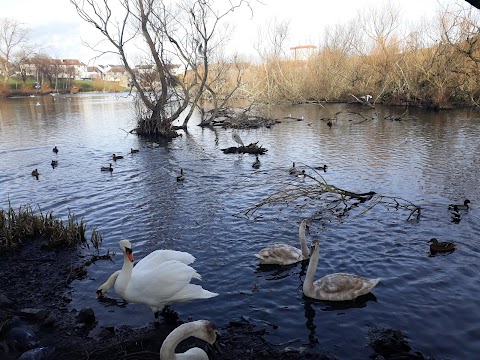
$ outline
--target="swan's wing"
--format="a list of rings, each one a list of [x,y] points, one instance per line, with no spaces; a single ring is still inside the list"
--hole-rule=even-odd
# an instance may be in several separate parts
[[[336,301],[351,300],[359,296],[364,295],[370,292],[372,288],[376,286],[381,279],[368,279],[359,275],[344,273],[335,273],[333,274],[327,275],[320,279],[314,282],[314,290],[316,295],[316,298],[326,300]]]
[[[152,269],[140,268],[134,267],[130,281],[129,281],[125,296],[127,301],[144,303],[153,306],[160,304],[171,298],[189,284],[192,278],[200,278],[199,274],[191,267],[181,262],[174,260],[169,260]]]
[[[259,253],[254,255],[260,260],[261,264],[271,264],[286,265],[293,264],[300,261],[304,259],[302,255],[301,250],[287,244],[274,244],[259,251]]]
[[[183,263],[189,265],[195,261],[195,257],[189,253],[180,251],[172,250],[157,250],[152,252],[138,262],[135,266],[135,268],[142,269],[150,269],[163,263],[170,260],[175,260]]]
[[[192,284],[188,283],[184,288],[174,294],[171,298],[167,299],[166,304],[174,303],[188,301],[194,299],[203,299],[210,298],[214,297],[218,295],[218,293],[211,292],[202,288],[202,286],[196,284]]]

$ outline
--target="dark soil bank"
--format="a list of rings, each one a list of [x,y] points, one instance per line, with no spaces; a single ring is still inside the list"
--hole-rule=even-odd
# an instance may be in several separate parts
[[[86,276],[88,262],[73,249],[42,250],[39,241],[27,243],[19,250],[3,253],[0,274],[0,360],[18,359],[30,346],[34,348],[52,346],[51,353],[38,354],[34,357],[21,357],[29,360],[57,359],[66,360],[87,359],[91,360],[150,359],[159,359],[159,350],[165,337],[182,322],[163,322],[156,329],[152,324],[140,330],[126,327],[95,327],[93,312],[86,309],[79,311],[71,311],[66,307],[70,299],[68,294],[70,281]],[[282,359],[335,359],[325,355],[305,349],[301,351],[276,348],[264,339],[265,329],[256,328],[243,319],[233,319],[227,327],[220,329],[221,335],[220,343],[221,353],[212,354],[211,359]],[[393,331],[381,333],[377,333],[372,344],[372,359],[426,359],[420,354],[412,351],[399,331]],[[16,315],[32,333],[19,338],[14,336],[12,329],[16,329],[12,323]],[[201,340],[187,339],[177,348],[177,352],[182,352],[193,346],[205,347]]]

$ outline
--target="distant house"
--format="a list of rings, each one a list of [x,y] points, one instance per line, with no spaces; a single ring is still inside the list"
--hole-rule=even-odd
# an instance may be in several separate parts
[[[102,79],[104,78],[104,74],[100,69],[98,66],[87,66],[86,72],[87,73],[83,74],[83,79],[88,80],[86,79],[93,80],[98,79]]]
[[[112,82],[118,82],[121,86],[125,86],[126,88],[130,82],[130,77],[126,69],[123,65],[107,65],[102,68],[104,72],[104,80]]]
[[[51,74],[55,74],[57,79],[72,79],[79,80],[85,77],[87,70],[87,66],[78,59],[54,59],[42,57],[43,58],[33,58],[24,62],[21,66],[22,71],[24,72],[26,76],[31,76],[38,77],[41,72],[47,72]]]
[[[318,46],[308,45],[303,45],[299,46],[291,47],[290,49],[293,53],[293,59],[296,60],[306,60],[316,51],[317,47]]]
[[[60,78],[68,78],[78,80],[82,79],[87,71],[87,66],[78,59],[62,59],[59,65],[61,70],[60,73],[61,74]],[[53,59],[57,61],[60,59]]]

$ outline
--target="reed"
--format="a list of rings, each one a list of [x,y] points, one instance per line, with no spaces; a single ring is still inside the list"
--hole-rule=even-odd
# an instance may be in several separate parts
[[[37,212],[29,205],[20,206],[16,212],[9,203],[8,210],[0,209],[0,250],[11,250],[19,247],[29,240],[37,240],[42,241],[42,246],[49,248],[53,248],[79,246],[90,248],[90,245],[98,251],[102,241],[102,237],[96,228],[91,228],[91,236],[88,242],[86,232],[87,227],[84,219],[77,220],[74,214],[69,210],[66,222],[55,217],[52,212],[43,213],[39,207]]]

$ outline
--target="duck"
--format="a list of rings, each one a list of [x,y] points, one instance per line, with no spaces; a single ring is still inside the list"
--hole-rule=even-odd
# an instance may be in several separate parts
[[[108,167],[104,167],[104,166],[101,167],[101,171],[108,171],[112,172],[113,170],[112,164],[110,163]]]
[[[315,239],[312,243],[309,263],[303,285],[303,292],[305,296],[313,299],[329,301],[343,301],[352,300],[362,295],[368,294],[379,282],[381,278],[369,279],[355,274],[343,273],[335,273],[324,276],[318,280],[314,281],[314,277],[317,267],[319,259],[319,241]]]
[[[282,265],[282,266],[294,264],[304,260],[307,260],[310,256],[308,247],[306,241],[306,230],[308,226],[308,219],[303,219],[299,226],[299,233],[300,249],[284,243],[277,243],[265,248],[261,249],[255,256],[260,260],[260,264],[267,265]]]
[[[305,170],[303,170],[295,176],[297,176],[297,177],[301,178],[305,178],[306,176]]]
[[[136,264],[134,268],[138,270],[143,268],[144,269],[148,269],[159,265],[165,262],[170,260],[174,260],[179,261],[187,265],[189,265],[195,261],[195,257],[187,252],[183,252],[174,250],[155,250],[149,254]],[[121,270],[119,270],[110,275],[106,282],[99,286],[96,292],[98,298],[102,298],[105,294],[114,284]]]
[[[454,223],[459,223],[461,220],[461,214],[458,208],[458,205],[454,205],[453,208],[452,216],[451,221]]]
[[[58,165],[58,161],[56,160],[52,160],[51,162],[51,166],[54,168]]]
[[[324,166],[318,166],[314,168],[317,170],[321,170],[325,172],[327,171],[327,165],[322,165]]]
[[[218,342],[220,335],[219,331],[211,321],[205,320],[198,320],[182,324],[171,332],[165,339],[160,350],[160,360],[178,360],[182,359],[189,360],[208,360],[209,358],[206,352],[202,349],[198,347],[194,347],[183,353],[175,354],[175,350],[180,342],[189,337],[194,337],[203,340],[214,347],[219,352]]]
[[[131,152],[132,154],[137,153],[139,153],[139,149],[135,149],[131,148]]]
[[[147,305],[153,311],[155,318],[155,323],[158,323],[158,314],[166,305],[198,299],[206,299],[218,296],[218,294],[204,289],[199,285],[189,283],[193,279],[201,280],[201,277],[195,269],[180,261],[176,260],[168,260],[156,265],[152,259],[141,265],[142,260],[134,267],[132,245],[129,240],[121,240],[119,244],[124,256],[124,260],[122,268],[115,281],[114,286],[115,291],[124,301],[134,303]]]
[[[56,145],[52,150],[55,154],[58,154],[58,150]]]
[[[430,250],[432,253],[441,252],[450,252],[455,250],[455,244],[451,242],[440,242],[435,238],[433,238],[429,240],[430,246]]]
[[[123,159],[124,157],[120,155],[117,156],[115,153],[112,155],[112,159],[115,161],[120,160],[118,159]]]
[[[185,177],[183,173],[183,169],[180,169],[180,173],[176,178],[177,182],[182,181],[186,180],[185,179]]]
[[[299,172],[296,168],[295,161],[294,163],[293,161],[292,166],[293,167],[289,168],[288,172],[289,170],[289,174],[294,175],[299,173]]]
[[[37,169],[36,169],[32,171],[31,174],[33,176],[38,177],[40,174]]]
[[[258,155],[256,155],[256,160],[253,162],[252,167],[256,169],[260,168],[261,163],[258,157]]]
[[[469,209],[469,205],[467,204],[471,203],[470,200],[466,199],[465,199],[463,204],[450,204],[448,207],[448,209],[453,210],[455,207],[456,205],[457,209],[458,210],[467,210]]]

